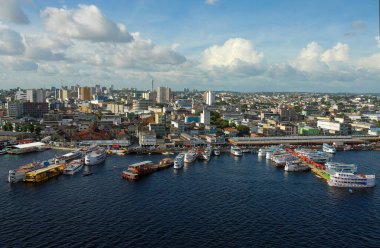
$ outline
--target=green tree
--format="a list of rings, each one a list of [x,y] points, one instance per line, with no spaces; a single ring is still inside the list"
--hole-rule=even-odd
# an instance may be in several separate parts
[[[29,124],[28,123],[27,128],[30,133],[33,133],[35,129],[34,125],[33,124]]]
[[[20,129],[22,132],[27,132],[28,130],[28,124],[25,124],[21,126]]]
[[[15,126],[15,130],[16,132],[20,132],[21,130],[21,126],[17,123]]]
[[[41,132],[41,130],[42,130],[40,126],[37,126],[34,131],[35,131],[35,133],[39,136]]]
[[[238,125],[237,127],[237,131],[238,130],[240,134],[249,134],[250,132],[250,130],[248,126],[244,125]]]

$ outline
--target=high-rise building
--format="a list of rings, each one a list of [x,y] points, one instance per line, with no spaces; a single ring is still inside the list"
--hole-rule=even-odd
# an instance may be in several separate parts
[[[155,91],[152,92],[148,91],[149,92],[144,92],[142,93],[142,97],[143,99],[152,101],[153,105],[156,101],[157,97],[157,92]]]
[[[27,99],[27,94],[25,90],[20,89],[16,92],[15,96],[15,100],[18,101],[26,101]]]
[[[211,91],[208,91],[204,93],[204,100],[205,100],[207,105],[211,106],[215,101],[215,93]]]
[[[210,112],[207,108],[203,108],[203,112],[201,114],[201,119],[200,123],[202,123],[206,125],[210,125]]]
[[[46,94],[45,90],[43,89],[30,89],[26,90],[26,100],[30,102],[45,102]]]
[[[91,95],[92,97],[91,91],[92,91],[91,87],[81,87],[79,88],[78,89],[78,99],[82,100],[87,101],[91,100]]]
[[[14,101],[7,103],[7,115],[10,117],[17,118],[22,117],[23,111],[23,107],[22,102]]]
[[[42,118],[44,115],[44,114],[48,113],[49,109],[48,103],[44,102],[24,102],[22,106],[23,110],[22,109],[23,116],[38,118]]]
[[[45,102],[46,100],[46,90],[44,89],[37,89],[36,92],[36,102]]]
[[[60,89],[59,91],[59,95],[58,98],[62,101],[69,99],[69,94],[68,90],[64,89]]]
[[[166,103],[170,102],[171,98],[171,89],[168,87],[158,87],[157,90],[157,103]]]

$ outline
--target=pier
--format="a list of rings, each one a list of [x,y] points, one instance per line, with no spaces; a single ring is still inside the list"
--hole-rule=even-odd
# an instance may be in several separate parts
[[[326,167],[324,165],[317,163],[310,159],[289,148],[287,148],[286,151],[287,151],[298,157],[308,165],[312,172],[318,176],[326,181],[330,180],[330,174],[326,171]]]

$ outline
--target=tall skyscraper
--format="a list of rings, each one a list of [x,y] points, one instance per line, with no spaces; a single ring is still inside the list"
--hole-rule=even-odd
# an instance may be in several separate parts
[[[170,102],[171,98],[171,89],[168,87],[158,87],[157,90],[157,103],[166,103]]]
[[[30,102],[45,102],[46,94],[45,90],[43,89],[28,89],[26,92],[26,100]]]
[[[201,120],[200,122],[206,125],[210,125],[210,112],[207,108],[203,108],[203,112],[201,114]]]
[[[204,93],[204,97],[207,105],[211,106],[215,101],[215,93],[211,91],[208,91]]]
[[[60,89],[59,91],[59,95],[58,98],[62,101],[69,99],[69,94],[68,90],[64,89]]]
[[[91,87],[81,87],[79,88],[78,89],[78,99],[82,100],[87,101],[91,100],[92,96],[91,91]]]

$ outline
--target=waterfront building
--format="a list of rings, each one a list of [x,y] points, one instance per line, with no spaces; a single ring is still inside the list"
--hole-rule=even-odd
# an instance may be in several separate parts
[[[313,135],[319,135],[320,132],[318,128],[314,128],[309,126],[302,126],[304,127],[300,127],[298,131],[299,134],[302,135],[308,136]]]
[[[334,134],[345,135],[351,134],[351,127],[349,124],[345,123],[341,123],[332,121],[318,120],[317,124],[318,128],[319,128],[330,134]]]
[[[162,137],[166,135],[166,125],[163,123],[149,123],[148,126],[149,127],[149,131],[153,131],[156,135]]]
[[[151,131],[147,132],[147,131],[143,132],[139,132],[139,145],[142,146],[156,146],[157,142],[157,140],[155,132]]]

